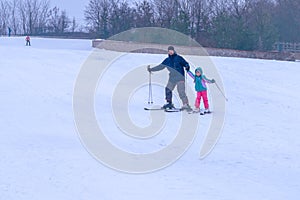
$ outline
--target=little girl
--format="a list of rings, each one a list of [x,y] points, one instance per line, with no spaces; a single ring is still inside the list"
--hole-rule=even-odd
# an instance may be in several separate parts
[[[207,113],[211,113],[209,109],[209,106],[207,94],[207,88],[206,83],[215,83],[215,80],[213,79],[209,80],[211,79],[206,78],[206,77],[203,73],[202,69],[199,66],[195,71],[195,75],[190,71],[186,72],[194,79],[195,87],[195,89],[197,93],[197,95],[195,103],[195,111],[193,112],[200,112],[201,115],[203,115]],[[205,109],[204,111],[200,111],[200,103],[202,97],[203,99]]]

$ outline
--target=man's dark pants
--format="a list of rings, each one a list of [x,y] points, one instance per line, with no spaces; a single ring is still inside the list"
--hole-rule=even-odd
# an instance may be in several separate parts
[[[166,101],[170,103],[172,103],[172,92],[177,85],[177,90],[180,98],[183,104],[188,104],[188,99],[185,90],[185,81],[183,80],[178,81],[170,80],[170,78],[165,89]]]

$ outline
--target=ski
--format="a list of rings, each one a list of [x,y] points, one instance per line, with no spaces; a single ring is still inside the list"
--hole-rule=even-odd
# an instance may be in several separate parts
[[[201,112],[199,111],[194,110],[189,112],[187,113],[189,114],[196,114]]]
[[[181,112],[182,110],[178,108],[174,108],[170,109],[165,109],[165,112]]]
[[[144,110],[150,111],[153,110],[165,110],[162,108],[150,108],[144,107]]]
[[[183,111],[181,109],[177,108],[170,109],[158,108],[150,108],[144,107],[144,110],[149,111],[164,110],[166,112],[178,112]]]
[[[206,111],[200,113],[200,115],[212,114],[211,113],[213,112],[209,111],[204,112]]]
[[[193,111],[187,113],[190,114],[198,114],[203,115],[210,114],[213,112],[209,111],[210,112],[197,111],[193,110]]]

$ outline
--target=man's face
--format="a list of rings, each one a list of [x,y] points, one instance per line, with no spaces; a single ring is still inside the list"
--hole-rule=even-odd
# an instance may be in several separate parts
[[[174,54],[174,50],[168,50],[168,54],[171,55],[173,55]]]

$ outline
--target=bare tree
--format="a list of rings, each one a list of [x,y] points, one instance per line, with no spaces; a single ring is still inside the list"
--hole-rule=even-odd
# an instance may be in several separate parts
[[[175,30],[177,30],[184,33],[189,35],[199,41],[204,37],[206,37],[203,33],[208,31],[210,23],[209,16],[209,10],[207,4],[207,0],[178,0],[180,7],[179,14],[177,17],[177,23],[180,23],[176,26],[182,27]]]
[[[85,13],[86,20],[90,26],[90,30],[97,33],[100,37],[105,38],[133,27],[157,26],[161,27],[174,29],[183,33],[190,35],[203,45],[208,46],[246,50],[255,50],[253,49],[265,50],[269,49],[276,40],[278,32],[280,40],[293,42],[300,41],[299,31],[300,33],[300,1],[298,0],[147,0],[143,0],[131,6],[125,1],[113,0],[90,0],[89,4],[86,8]]]
[[[214,44],[212,45],[215,47],[227,48],[231,48],[231,38],[232,30],[231,25],[232,25],[231,21],[231,17],[229,4],[227,0],[213,0],[209,2],[212,10],[211,21],[210,35],[212,38]]]
[[[90,31],[95,32],[101,37],[106,38],[109,36],[108,25],[109,27],[109,18],[112,5],[111,1],[107,0],[90,0],[88,5],[85,9],[84,13],[85,17],[86,22],[87,21]]]
[[[128,3],[127,2],[123,2],[119,3],[118,1],[112,1],[112,5],[111,10],[109,17],[109,22],[110,26],[109,27],[109,34],[110,36],[116,34],[134,27],[134,9],[130,7]]]
[[[300,42],[300,33],[299,35],[300,29],[300,11],[299,13],[300,7],[300,1],[298,0],[276,0],[276,5],[274,15],[273,17],[279,33],[279,40],[287,42]]]
[[[63,33],[70,27],[70,20],[68,16],[67,15],[66,11],[65,10],[61,12],[60,19],[60,25],[59,23],[60,27],[60,32]]]
[[[187,9],[189,10],[190,14],[190,24],[191,22],[190,29],[190,35],[195,38],[197,39],[200,37],[199,34],[204,28],[204,23],[201,23],[205,21],[204,17],[205,15],[205,10],[206,0],[189,0],[191,1],[187,1]]]
[[[50,1],[48,0],[41,0],[40,4],[39,2],[39,7],[37,21],[38,21],[37,24],[38,33],[44,33],[46,30],[47,25],[48,21],[49,12],[50,8]]]
[[[10,4],[10,10],[11,16],[9,22],[11,28],[15,36],[20,30],[19,31],[20,27],[20,20],[18,14],[18,8],[19,0],[11,0],[9,6]]]
[[[214,3],[215,7],[213,8],[212,25],[210,34],[215,42],[216,47],[227,48],[239,49],[244,50],[252,50],[254,47],[254,43],[251,37],[251,33],[248,26],[249,22],[248,14],[250,9],[250,0],[215,0]]]
[[[78,27],[78,25],[74,16],[71,23],[71,32],[74,33]]]
[[[49,11],[49,20],[48,24],[51,32],[58,33],[63,33],[65,32],[67,28],[69,28],[71,22],[68,17],[66,13],[66,11],[59,11],[61,10],[57,7],[55,7]]]
[[[137,13],[135,13],[136,17],[135,16],[136,23],[136,27],[148,27],[153,26],[155,22],[154,15],[154,11],[152,3],[148,1],[144,0],[143,1],[139,3],[135,3],[135,10],[133,10]]]
[[[0,3],[0,34],[5,35],[7,32],[9,20],[10,16],[11,18],[9,11],[9,3],[5,0],[1,0]]]
[[[158,26],[166,28],[171,28],[172,26],[172,24],[177,17],[179,13],[180,4],[179,4],[177,0],[153,0],[153,3],[156,17]]]
[[[275,7],[275,5],[273,1],[269,0],[257,0],[251,2],[249,16],[248,15],[249,20],[249,24],[250,30],[253,34],[253,39],[256,44],[254,49],[263,50],[269,50],[273,47],[271,46],[276,42],[277,34],[276,28],[274,24],[273,18],[273,14]]]
[[[19,4],[19,13],[20,15],[23,32],[24,33],[32,34],[39,33],[45,26],[46,28],[46,21],[49,8],[49,1],[47,0],[40,1],[38,0],[24,0],[26,1],[21,1]]]

